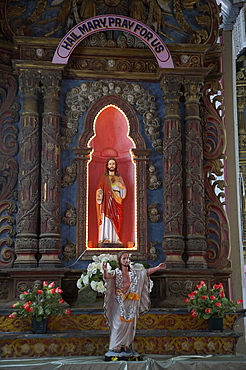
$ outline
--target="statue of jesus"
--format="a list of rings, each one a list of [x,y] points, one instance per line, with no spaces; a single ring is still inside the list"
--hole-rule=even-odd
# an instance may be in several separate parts
[[[122,221],[122,201],[126,196],[126,187],[122,178],[119,174],[117,170],[117,162],[115,158],[111,157],[112,158],[108,158],[106,165],[106,172],[101,176],[96,192],[97,217],[98,221],[98,243],[112,243],[123,244],[120,240],[120,233]]]

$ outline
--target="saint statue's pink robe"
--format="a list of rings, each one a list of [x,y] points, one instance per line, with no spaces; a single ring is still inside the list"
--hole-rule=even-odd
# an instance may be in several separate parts
[[[114,272],[114,279],[106,279],[106,289],[104,303],[105,317],[106,317],[110,333],[110,337],[109,350],[113,350],[116,346],[130,346],[134,339],[136,328],[136,323],[138,316],[144,313],[149,309],[150,305],[149,290],[150,292],[150,280],[146,269],[138,270],[131,269],[129,273],[131,283],[128,292],[125,294],[122,293],[122,272],[117,268]]]

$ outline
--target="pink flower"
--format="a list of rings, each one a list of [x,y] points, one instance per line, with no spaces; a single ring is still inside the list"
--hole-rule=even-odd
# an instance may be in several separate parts
[[[65,300],[63,299],[59,299],[59,303],[61,304],[65,303]]]
[[[237,304],[241,304],[243,301],[244,300],[241,299],[237,300]]]
[[[206,308],[205,311],[206,313],[210,313],[211,312],[210,308]]]
[[[38,294],[42,294],[44,292],[41,290],[36,290],[37,295]]]
[[[56,291],[56,289],[54,288],[52,289],[50,289],[50,293],[54,294]]]
[[[26,295],[29,293],[25,291],[22,293]]]
[[[15,313],[13,313],[9,315],[8,318],[12,318],[11,319],[15,318]]]
[[[204,281],[200,281],[200,285],[204,286],[205,285],[206,285]]]
[[[48,281],[43,281],[43,286],[48,286]]]
[[[220,302],[216,302],[215,305],[217,307],[221,307],[221,303]]]
[[[187,303],[191,302],[190,301],[190,299],[186,298],[183,300]]]
[[[211,300],[215,300],[217,298],[213,295],[211,295],[210,298]]]
[[[47,286],[50,288],[51,288],[55,287],[55,283],[53,282],[52,282]]]
[[[67,309],[65,311],[66,314],[70,314],[71,312],[71,310]]]
[[[205,295],[204,295],[200,297],[202,298],[200,299],[206,300],[209,298]]]
[[[64,291],[60,288],[58,286],[55,291],[56,291],[56,293],[60,294]]]

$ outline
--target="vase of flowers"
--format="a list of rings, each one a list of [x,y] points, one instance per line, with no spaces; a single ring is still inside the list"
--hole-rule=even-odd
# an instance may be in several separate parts
[[[65,302],[61,295],[62,291],[60,287],[56,287],[54,282],[49,283],[46,281],[35,281],[33,289],[26,291],[19,295],[20,300],[11,306],[18,310],[7,316],[12,319],[18,316],[23,317],[27,317],[31,318],[33,327],[33,333],[45,333],[47,329],[47,321],[48,317],[52,317],[65,314],[69,314],[71,311],[64,306]]]
[[[236,301],[230,301],[227,297],[226,299],[224,288],[222,284],[214,284],[212,289],[208,289],[208,288],[204,281],[200,281],[200,284],[196,285],[196,290],[188,294],[188,298],[185,299],[185,301],[188,305],[192,317],[196,317],[210,320],[209,327],[209,331],[215,330],[219,330],[223,331],[223,318],[226,313],[236,312],[236,306],[243,302],[241,299]],[[214,329],[212,322],[214,318],[218,318],[221,320],[217,320],[216,328]],[[222,322],[222,328],[220,327]]]
[[[117,257],[116,255],[102,254],[98,256],[93,256],[93,262],[88,265],[87,271],[82,273],[80,278],[77,281],[77,286],[79,290],[76,305],[79,306],[89,305],[90,304],[95,303],[97,296],[103,294],[105,290],[105,284],[103,278],[103,271],[102,266],[103,262],[107,262],[109,270],[114,270],[118,266]]]

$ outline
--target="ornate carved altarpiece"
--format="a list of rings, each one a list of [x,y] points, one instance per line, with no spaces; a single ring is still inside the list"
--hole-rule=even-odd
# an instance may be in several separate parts
[[[215,1],[196,0],[148,1],[91,1],[86,9],[86,2],[41,0],[16,2],[8,0],[2,2],[0,45],[0,95],[1,160],[0,183],[0,302],[10,302],[36,279],[52,275],[63,287],[66,300],[72,304],[77,298],[76,280],[93,256],[103,252],[88,244],[87,224],[89,163],[92,151],[90,143],[95,134],[94,127],[97,115],[104,107],[113,105],[125,116],[129,131],[127,136],[132,143],[131,157],[134,167],[135,224],[136,236],[129,248],[133,259],[154,265],[165,259],[168,269],[154,277],[155,287],[152,293],[152,303],[158,307],[183,307],[183,297],[202,279],[210,284],[220,281],[226,285],[231,272],[230,262],[229,227],[224,203],[226,183],[223,179],[226,139],[223,117],[222,63],[223,45],[219,43],[221,19],[220,10]],[[140,39],[127,32],[115,31],[98,32],[84,39],[71,54],[67,65],[53,64],[52,58],[59,42],[73,26],[88,18],[104,14],[123,15],[144,23],[163,39],[169,49],[175,68],[160,69],[153,54]],[[105,248],[106,253],[118,250]]]

